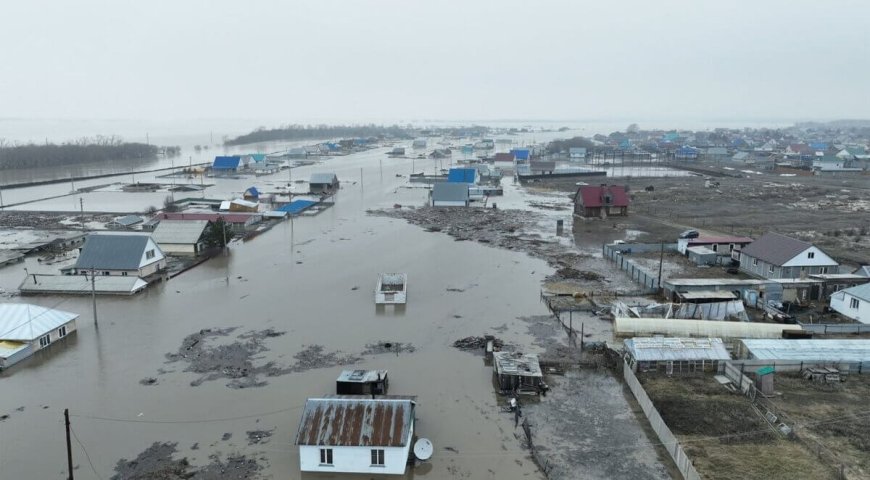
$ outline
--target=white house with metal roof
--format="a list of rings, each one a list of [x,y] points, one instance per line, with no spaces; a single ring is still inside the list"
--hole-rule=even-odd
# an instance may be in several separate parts
[[[300,470],[307,472],[386,474],[401,475],[405,473],[415,432],[415,397],[399,396],[383,396],[337,395],[318,398],[311,398],[306,401],[294,443],[299,446]]]
[[[780,234],[769,232],[742,249],[740,253],[740,270],[760,278],[778,279],[799,278],[815,274],[827,274],[838,273],[839,266],[837,262],[820,249],[809,243]]]
[[[51,309],[37,305],[5,303],[0,305],[0,371],[27,358],[36,352],[43,349],[73,333],[76,329],[77,314]]]
[[[864,284],[841,290],[832,294],[830,301],[830,307],[842,315],[865,324],[870,324],[870,283]]]
[[[166,257],[155,241],[147,234],[117,234],[92,234],[87,237],[85,243],[80,250],[80,254],[74,266],[62,269],[62,273],[70,275],[87,274],[93,269],[96,275],[112,275],[146,277],[156,273],[166,268]]]
[[[157,226],[151,236],[165,254],[176,255],[195,255],[201,252],[205,247],[205,231],[209,223],[209,220],[163,220]]]

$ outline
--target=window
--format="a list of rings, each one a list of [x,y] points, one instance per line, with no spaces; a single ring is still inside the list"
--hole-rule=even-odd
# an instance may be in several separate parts
[[[712,251],[717,252],[718,252],[718,244],[713,244],[712,247]]]
[[[826,267],[820,267],[819,273],[822,274],[827,274],[828,272],[828,268]]]
[[[856,298],[852,298],[850,301],[850,308],[853,309],[858,309],[860,304],[860,301]]]
[[[768,272],[772,274],[773,272],[774,274],[774,266],[772,265],[770,265],[768,269]]]
[[[123,276],[128,276],[128,272],[125,271],[120,274]]]
[[[752,260],[752,266],[758,266],[758,259],[754,258]]]
[[[110,276],[111,274],[111,272],[109,271],[104,271],[103,274],[105,276]]]
[[[811,252],[813,251],[809,252],[808,251],[807,258],[809,259],[813,259],[815,254],[815,252]]]
[[[66,326],[62,326],[57,330],[58,334],[58,338],[63,338],[67,333]]]
[[[146,251],[146,259],[151,259],[155,257],[155,252],[153,249],[151,250]]]
[[[733,251],[735,247],[736,246],[732,243],[733,244],[729,244],[729,252],[733,252]]]
[[[39,338],[39,344],[41,348],[43,348],[47,346],[51,343],[50,337],[51,336],[47,334]]]
[[[384,449],[371,449],[371,466],[381,466],[385,465],[384,456]]]
[[[320,451],[320,465],[333,465],[333,449],[329,448],[321,448]]]

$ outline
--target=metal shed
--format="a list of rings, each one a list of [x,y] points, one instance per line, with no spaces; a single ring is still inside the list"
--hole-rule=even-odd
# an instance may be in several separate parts
[[[533,354],[525,354],[517,352],[493,352],[493,369],[498,379],[499,386],[503,390],[517,390],[526,387],[538,388],[543,382],[543,377],[539,362],[538,356]]]
[[[658,371],[670,375],[675,373],[682,374],[710,371],[719,371],[719,362],[728,361],[731,357],[720,338],[691,338],[637,337],[624,340],[626,352],[626,358],[634,371]]]
[[[389,384],[387,370],[344,370],[339,376],[336,381],[336,393],[340,395],[383,395],[387,394]]]
[[[866,372],[870,367],[870,339],[743,339],[738,346],[738,355],[742,358],[764,360],[772,362],[780,361],[787,362],[825,362],[850,364]]]

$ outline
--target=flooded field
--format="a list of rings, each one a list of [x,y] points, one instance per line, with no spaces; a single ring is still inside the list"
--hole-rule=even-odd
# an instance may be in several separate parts
[[[479,355],[452,348],[453,341],[472,335],[496,334],[506,342],[531,352],[543,352],[522,317],[548,314],[539,297],[542,281],[554,271],[547,262],[520,251],[509,251],[424,230],[401,219],[369,215],[367,210],[426,203],[427,190],[405,187],[411,159],[386,159],[382,148],[294,170],[295,178],[306,178],[314,171],[335,171],[343,182],[334,207],[314,217],[301,217],[281,224],[249,242],[232,244],[230,252],[132,298],[98,298],[99,326],[93,324],[89,297],[27,297],[27,301],[81,314],[77,334],[43,354],[1,374],[5,394],[0,399],[0,415],[9,414],[0,424],[0,462],[8,478],[64,478],[65,462],[62,415],[64,407],[71,411],[77,478],[122,478],[128,461],[148,450],[167,459],[187,459],[191,470],[207,472],[219,465],[238,465],[244,472],[256,458],[262,478],[296,478],[299,474],[298,453],[292,442],[305,398],[334,393],[335,377],[345,367],[389,369],[390,393],[418,395],[418,434],[432,439],[437,452],[429,463],[409,470],[408,478],[543,478],[494,393],[491,370]],[[407,272],[409,279],[408,305],[403,309],[376,309],[372,297],[378,272]],[[281,184],[286,172],[267,177],[219,181],[209,196],[241,191],[249,185]],[[0,270],[0,285],[7,293],[18,288],[26,269],[53,271],[56,267],[28,262]],[[591,395],[589,406],[577,404],[584,417],[597,417],[602,398],[619,410],[626,399],[607,390],[580,390],[581,395]],[[552,209],[537,209],[530,228],[537,229]],[[560,243],[553,226],[537,233],[545,240]],[[627,422],[638,425],[625,403]],[[506,203],[516,202],[512,192],[508,189]],[[190,350],[197,337],[206,343]],[[605,426],[613,412],[603,412]],[[115,200],[99,200],[109,207]]]

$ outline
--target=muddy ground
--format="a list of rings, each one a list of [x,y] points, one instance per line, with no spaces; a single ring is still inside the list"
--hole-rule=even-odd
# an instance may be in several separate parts
[[[760,480],[800,478],[833,479],[837,478],[833,467],[820,461],[803,443],[788,439],[773,430],[763,418],[764,410],[753,408],[751,401],[743,395],[731,392],[716,382],[711,375],[671,377],[643,374],[638,377],[665,422],[677,437],[701,476],[708,479],[756,479]]]
[[[638,241],[655,241],[660,237],[676,238],[674,234],[684,229],[693,228],[712,233],[747,235],[754,238],[769,230],[794,235],[814,243],[839,260],[853,264],[870,263],[870,178],[863,175],[784,177],[771,172],[745,174],[740,178],[717,178],[718,187],[706,188],[704,177],[638,178],[613,178],[609,182],[628,185],[631,190],[632,203],[629,216],[623,221],[646,233]],[[560,179],[537,182],[534,188],[555,190],[568,194],[576,191],[575,179]],[[584,222],[597,225],[593,229],[606,228],[608,221]],[[645,191],[645,187],[653,187],[654,192]]]
[[[118,461],[112,480],[209,480],[232,479],[253,479],[262,468],[257,460],[244,455],[229,455],[224,458],[214,455],[210,456],[210,461],[207,465],[196,467],[191,465],[187,458],[175,458],[177,452],[176,443],[154,443],[132,460],[122,459]]]

